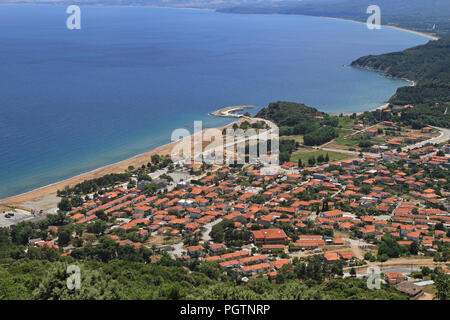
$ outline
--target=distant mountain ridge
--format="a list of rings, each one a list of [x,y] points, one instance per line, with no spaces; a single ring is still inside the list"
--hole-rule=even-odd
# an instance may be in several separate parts
[[[385,25],[390,25],[442,36],[450,35],[450,1],[446,0],[379,0],[375,1],[365,0],[305,0],[303,1],[276,1],[269,4],[265,3],[250,4],[226,8],[220,8],[216,11],[223,12],[234,13],[295,14],[330,17],[347,19],[365,22],[369,15],[366,11],[369,5],[378,5],[381,10],[381,23]]]
[[[297,1],[287,0],[73,0],[0,0],[0,3],[33,3],[66,5],[70,4],[87,5],[125,5],[140,6],[186,8],[212,9],[219,12],[230,13],[257,14],[293,14],[341,18],[365,22],[369,16],[366,12],[368,5],[377,4],[381,9],[381,20],[382,24],[395,26],[442,36],[450,35],[450,0],[378,0],[374,3],[370,0],[301,0]]]
[[[73,0],[75,1],[67,0],[0,0],[0,3],[25,3],[56,4],[60,5],[64,4],[93,5],[129,5],[142,6],[163,7],[184,8],[215,9],[240,6],[253,5],[263,5],[273,3],[275,0]]]

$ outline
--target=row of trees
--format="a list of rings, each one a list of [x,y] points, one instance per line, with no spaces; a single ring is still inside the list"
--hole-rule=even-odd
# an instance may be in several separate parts
[[[308,160],[308,164],[309,166],[313,166],[317,163],[325,163],[330,161],[329,155],[328,153],[324,156],[321,154],[318,155],[317,158],[313,156],[309,157]],[[298,162],[298,166],[299,168],[303,168],[304,167],[303,163],[301,159],[299,159]]]
[[[327,127],[321,127],[311,132],[306,133],[303,137],[304,144],[309,146],[320,145],[321,145],[337,137],[338,137],[338,133],[336,131],[333,127],[325,126]]]
[[[91,193],[96,192],[101,189],[107,187],[113,186],[119,183],[128,181],[130,174],[128,173],[122,173],[120,174],[116,173],[108,174],[101,177],[84,181],[78,184],[71,188],[67,187],[63,190],[57,190],[57,196],[64,197],[68,197],[73,194],[78,195]]]

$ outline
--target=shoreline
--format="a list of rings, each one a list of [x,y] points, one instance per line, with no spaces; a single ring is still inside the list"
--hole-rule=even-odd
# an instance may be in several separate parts
[[[427,33],[409,29],[404,28],[390,25],[381,25],[381,28],[385,27],[388,28],[395,29],[401,31],[412,33],[418,35],[434,40],[439,40],[440,38],[434,35]],[[360,21],[351,19],[334,17],[320,16],[315,16],[317,17],[331,19],[336,20],[345,21],[363,24],[365,25],[367,23]]]
[[[136,7],[159,8],[171,9],[194,10],[209,11],[213,11],[217,13],[234,14],[261,14],[259,13],[233,13],[217,11],[218,8],[204,8],[198,7],[176,6],[158,6],[147,4],[106,4],[86,3],[82,5],[105,7],[110,6]],[[382,28],[385,27],[411,33],[429,38],[433,40],[441,39],[438,36],[428,33],[405,28],[391,25],[381,25]],[[64,6],[68,4],[60,1],[50,2],[22,1],[8,1],[0,3],[1,4],[17,4],[40,5],[55,5]],[[313,15],[301,14],[294,14],[296,15],[323,18],[330,19],[353,22],[357,23],[366,24],[365,22],[346,18]],[[278,14],[282,15],[282,13],[273,13]]]
[[[247,109],[251,109],[256,108],[255,106],[251,105],[241,105],[237,106],[233,106],[225,107],[215,111],[209,113],[209,115],[219,117],[236,118],[240,118],[245,117],[241,114],[236,114],[235,112]]]
[[[183,142],[183,140],[177,140],[157,147],[129,158],[107,165],[76,175],[72,177],[49,184],[15,195],[0,200],[0,208],[20,208],[28,211],[28,208],[21,208],[21,206],[29,202],[37,202],[47,196],[56,194],[57,190],[63,190],[67,185],[72,186],[84,181],[101,177],[107,174],[124,172],[131,165],[136,168],[146,164],[150,161],[150,157],[155,154],[164,155],[170,155],[173,148],[178,144]],[[239,118],[226,125],[217,128],[220,130],[227,128],[232,127],[234,123],[240,122],[240,118]],[[194,133],[190,135],[191,140],[194,135]],[[235,118],[237,117],[229,116],[231,118]],[[47,210],[50,208],[45,208],[43,210]]]
[[[67,185],[72,186],[83,181],[98,178],[107,174],[124,172],[130,165],[138,167],[149,162],[151,155],[155,154],[166,155],[171,153],[172,149],[181,141],[174,141],[154,148],[126,159],[113,163],[76,175],[72,177],[49,184],[15,195],[0,199],[0,208],[18,208],[22,205],[29,202],[37,201],[47,196],[54,195],[58,189],[61,190]],[[209,113],[209,115],[213,116],[233,118],[236,120],[225,126],[217,127],[221,130],[231,126],[239,121],[242,115],[232,113],[244,109],[256,108],[255,106],[245,105],[240,106],[232,106],[223,108]],[[169,7],[142,5],[112,5],[116,6],[138,7],[139,6],[157,8],[184,9],[191,10],[210,10],[219,13],[215,9],[201,8],[175,7]],[[436,40],[440,38],[425,33],[389,25],[382,25],[382,26],[412,33]],[[28,2],[24,1],[22,2],[6,2],[1,4],[23,4],[64,5],[60,2],[54,3],[46,3]],[[316,17],[360,23],[365,24],[364,22],[349,19],[321,16]],[[389,102],[376,108],[368,111],[382,110],[388,108]],[[407,79],[402,79],[411,82],[415,85],[414,81]],[[366,111],[356,113],[358,116]],[[345,117],[353,114],[344,114]],[[96,4],[86,4],[90,6]],[[372,70],[367,68],[363,69]]]
[[[390,103],[388,102],[380,106],[373,109],[368,110],[359,112],[351,113],[342,113],[343,116],[348,116],[348,117],[353,115],[354,114],[358,115],[357,116],[361,115],[365,112],[372,112],[378,110],[383,110],[389,107]],[[330,116],[340,116],[340,114],[329,113]]]

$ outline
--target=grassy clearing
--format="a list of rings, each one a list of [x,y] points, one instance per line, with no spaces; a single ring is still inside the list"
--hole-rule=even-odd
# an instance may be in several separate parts
[[[338,126],[342,127],[343,128],[350,129],[355,125],[356,121],[357,120],[352,119],[349,117],[338,117]]]
[[[300,158],[304,165],[308,165],[308,159],[313,156],[317,159],[318,156],[321,155],[325,158],[327,153],[330,161],[338,161],[355,157],[351,155],[335,152],[333,152],[318,150],[300,149],[292,154],[290,160],[290,161],[297,162]]]
[[[294,140],[300,144],[303,144],[303,135],[291,135],[289,136],[284,136],[280,137],[280,140],[284,140],[282,139],[289,140]]]

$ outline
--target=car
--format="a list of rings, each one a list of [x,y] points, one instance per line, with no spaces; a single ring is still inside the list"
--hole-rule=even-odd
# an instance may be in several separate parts
[[[11,217],[15,216],[14,215],[14,213],[12,212],[8,212],[10,213],[6,213]]]

